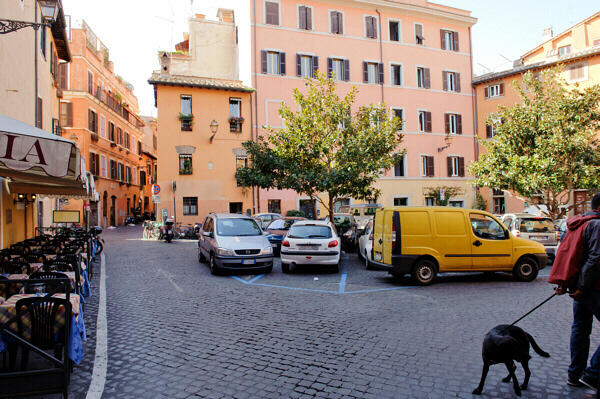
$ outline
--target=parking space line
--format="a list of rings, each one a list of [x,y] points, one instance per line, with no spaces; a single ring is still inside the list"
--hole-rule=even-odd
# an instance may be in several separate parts
[[[97,319],[96,330],[96,346],[94,363],[90,385],[85,399],[100,399],[105,387],[107,371],[108,354],[107,341],[107,325],[106,302],[106,271],[105,254],[101,252],[101,266],[99,290],[99,299]]]
[[[340,293],[344,293],[345,292],[345,288],[347,277],[347,264],[344,264],[343,268],[342,273],[341,279],[339,284],[339,288],[338,292]]]
[[[251,285],[258,286],[263,286],[276,288],[289,289],[293,290],[310,291],[315,292],[334,293],[338,293],[334,291],[325,290],[313,289],[294,287],[281,286],[275,285],[259,283],[256,283]]]
[[[262,275],[259,275],[255,277],[249,281],[247,282],[250,284],[251,284],[259,279],[264,276],[264,274],[260,274]]]

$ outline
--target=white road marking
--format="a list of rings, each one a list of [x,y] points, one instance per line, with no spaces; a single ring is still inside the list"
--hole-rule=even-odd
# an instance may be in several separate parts
[[[106,285],[105,280],[106,276],[105,257],[104,252],[101,255],[101,271],[99,291],[99,302],[97,319],[96,338],[96,347],[93,371],[92,377],[89,389],[85,399],[100,399],[102,395],[106,382],[107,364],[107,330],[106,307]]]
[[[158,269],[158,271],[162,273],[173,285],[179,292],[183,292],[183,288],[182,290],[172,279],[173,275],[162,269]]]

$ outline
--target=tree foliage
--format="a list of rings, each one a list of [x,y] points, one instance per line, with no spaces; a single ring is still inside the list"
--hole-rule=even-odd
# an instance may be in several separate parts
[[[512,191],[526,198],[538,197],[547,208],[549,215],[556,219],[575,206],[572,199],[574,189],[596,189],[600,182],[600,160],[597,135],[600,128],[600,84],[582,90],[576,85],[568,86],[560,74],[560,66],[541,73],[537,78],[530,71],[523,76],[523,87],[515,80],[511,85],[522,100],[512,107],[499,107],[496,115],[488,117],[487,124],[492,126],[495,133],[493,140],[479,140],[488,152],[481,155],[478,161],[470,166],[470,171],[475,177],[476,185]]]
[[[300,109],[295,113],[288,104],[283,104],[279,112],[285,126],[278,130],[268,127],[268,134],[258,137],[257,141],[248,141],[243,143],[251,161],[249,166],[238,169],[237,178],[243,185],[269,189],[291,189],[321,202],[329,214],[333,215],[333,205],[337,199],[351,197],[358,199],[369,199],[378,197],[379,191],[372,186],[383,170],[387,170],[400,160],[404,153],[399,148],[403,135],[399,132],[402,122],[398,117],[388,117],[384,104],[361,106],[352,116],[351,111],[357,92],[356,86],[342,99],[337,93],[335,81],[318,72],[316,78],[306,80],[306,94],[295,88],[293,96]],[[327,193],[327,201],[320,196]]]
[[[424,195],[427,197],[432,197],[434,200],[434,206],[448,206],[450,199],[464,193],[463,189],[459,187],[449,186],[441,186],[437,187],[424,187]],[[441,198],[441,190],[444,190],[444,199]]]

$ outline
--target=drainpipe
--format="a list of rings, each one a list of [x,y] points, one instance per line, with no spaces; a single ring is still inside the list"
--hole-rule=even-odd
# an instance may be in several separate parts
[[[249,93],[250,107],[250,113],[251,133],[251,138],[253,142],[254,140],[254,124],[253,111],[252,92]],[[256,212],[255,193],[255,186],[252,186],[252,213],[254,214],[258,213]]]
[[[379,34],[380,54],[380,62],[383,66],[383,56],[382,39],[381,18],[381,14],[376,8],[375,12],[376,11],[378,15],[379,30]],[[381,83],[380,81],[381,89],[381,102],[384,103],[384,85],[383,80]],[[384,69],[385,71],[385,67],[384,65]]]
[[[254,86],[255,92],[256,106],[254,110],[256,123],[258,123],[258,115],[257,106],[258,102],[257,93],[258,89],[257,78],[257,51],[256,16],[256,0],[252,0],[253,16],[253,26],[252,28],[254,33],[253,38],[253,46],[254,68]],[[260,213],[260,190],[258,187],[256,190],[256,213]],[[257,142],[258,140],[258,126],[251,126],[254,131],[254,137]],[[254,198],[254,192],[253,194],[253,200]]]
[[[479,156],[478,135],[478,118],[477,99],[477,95],[476,88],[471,83],[472,97],[472,102],[474,117],[473,116],[474,138],[474,151],[475,161],[478,161]],[[470,65],[470,71],[471,81],[473,81],[473,64],[472,41],[471,43],[472,36],[471,27],[469,27],[469,43]],[[475,186],[475,196],[474,200],[475,202],[479,193],[479,187]]]

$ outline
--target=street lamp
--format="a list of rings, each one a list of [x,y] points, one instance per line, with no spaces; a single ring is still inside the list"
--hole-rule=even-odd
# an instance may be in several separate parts
[[[453,138],[450,134],[447,134],[444,139],[446,146],[440,147],[437,149],[439,153],[440,152],[444,150],[444,149],[449,147],[451,145]]]
[[[37,30],[42,26],[50,27],[53,22],[58,18],[59,6],[58,0],[37,0],[40,5],[43,22],[39,23],[35,22],[18,21],[6,19],[0,19],[0,34],[4,34],[16,31],[22,28],[31,27],[35,30]]]
[[[213,120],[210,124],[210,128],[212,133],[213,133],[210,139],[210,143],[212,143],[213,139],[217,132],[219,126],[217,121],[215,120]]]

